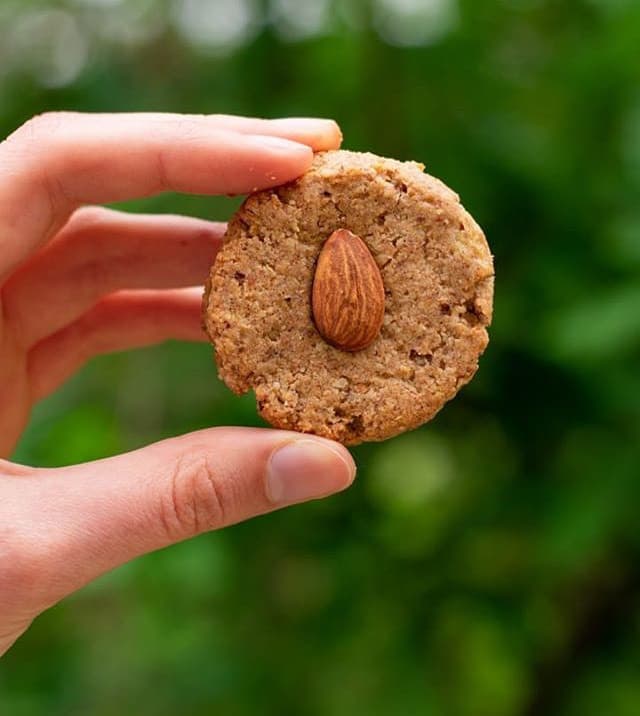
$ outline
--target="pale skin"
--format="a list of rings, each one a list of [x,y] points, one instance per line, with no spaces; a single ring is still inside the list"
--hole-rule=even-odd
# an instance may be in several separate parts
[[[98,207],[102,204],[170,191],[204,194],[240,194],[290,181],[308,169],[314,151],[337,148],[342,140],[338,127],[330,120],[300,119],[262,120],[236,117],[153,114],[92,115],[53,113],[31,119],[0,144],[0,459],[0,491],[0,655],[7,651],[38,614],[102,574],[145,553],[282,507],[335,493],[351,485],[356,469],[348,450],[328,440],[276,430],[217,428],[178,437],[117,457],[56,469],[26,467],[7,461],[35,405],[95,355],[155,344],[169,339],[204,341],[200,320],[201,286],[222,240],[225,225],[179,216],[134,216]]]

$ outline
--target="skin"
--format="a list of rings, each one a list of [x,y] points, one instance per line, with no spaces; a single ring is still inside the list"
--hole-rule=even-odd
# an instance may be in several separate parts
[[[29,418],[31,408],[95,355],[154,344],[169,339],[204,341],[200,323],[201,286],[220,245],[225,225],[179,216],[133,216],[94,206],[169,191],[205,194],[238,194],[277,185],[301,175],[310,165],[314,150],[336,149],[342,140],[338,127],[330,120],[299,119],[263,120],[237,117],[153,114],[91,115],[56,113],[34,117],[0,144],[0,458],[8,458]],[[325,439],[274,430],[218,428],[182,436],[113,458],[59,469],[36,469],[0,459],[0,655],[4,653],[41,612],[105,572],[149,551],[289,505],[328,495],[348,487],[356,476],[353,460],[344,448]]]

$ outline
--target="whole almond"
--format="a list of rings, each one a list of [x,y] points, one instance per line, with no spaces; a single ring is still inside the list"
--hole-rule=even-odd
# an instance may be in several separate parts
[[[328,238],[319,255],[315,272],[312,291],[312,309],[315,325],[325,341],[337,348],[351,353],[361,350],[372,344],[380,332],[384,318],[385,302],[384,287],[380,271],[368,247],[360,237],[345,229],[338,229]]]

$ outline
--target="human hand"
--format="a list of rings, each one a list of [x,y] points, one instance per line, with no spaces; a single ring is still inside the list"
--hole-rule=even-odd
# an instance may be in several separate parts
[[[201,287],[224,233],[224,225],[176,216],[133,216],[83,204],[114,202],[169,191],[208,194],[238,194],[273,186],[295,178],[309,167],[314,151],[339,147],[341,134],[333,121],[305,119],[262,120],[224,116],[189,116],[156,114],[92,115],[53,113],[31,119],[0,145],[0,456],[8,456],[26,423],[33,404],[51,392],[93,355],[158,343],[166,339],[205,340],[199,322]],[[145,552],[294,503],[331,494],[350,485],[356,469],[346,449],[325,439],[275,430],[216,428],[172,439],[118,457],[59,469],[32,469],[0,459],[0,655],[4,653],[39,613],[101,574]]]

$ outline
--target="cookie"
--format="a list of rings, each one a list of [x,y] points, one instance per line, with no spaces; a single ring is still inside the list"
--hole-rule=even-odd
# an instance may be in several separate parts
[[[493,260],[482,230],[460,204],[458,196],[438,180],[424,173],[422,165],[347,151],[318,153],[309,172],[294,182],[249,196],[230,222],[223,246],[212,268],[203,303],[203,324],[215,347],[219,375],[238,395],[254,389],[260,414],[275,427],[322,435],[347,445],[386,439],[426,422],[472,378],[488,341],[487,329],[492,315]],[[349,345],[336,332],[346,327],[362,339]],[[378,311],[381,326],[372,326],[374,312]]]

